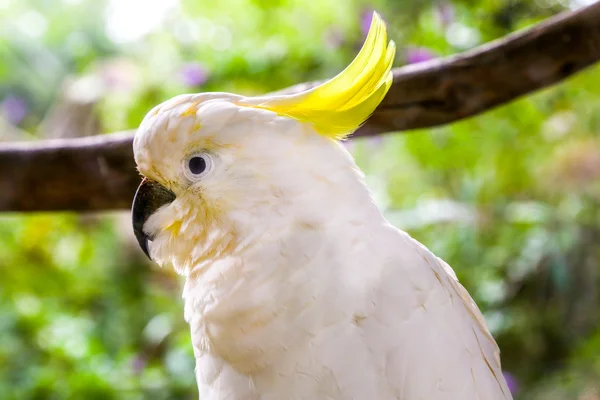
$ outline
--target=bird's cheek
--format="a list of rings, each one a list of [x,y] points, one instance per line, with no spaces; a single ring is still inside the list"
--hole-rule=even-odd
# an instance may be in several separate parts
[[[177,270],[181,264],[185,263],[185,258],[194,245],[194,241],[189,240],[189,236],[185,231],[185,222],[174,216],[168,211],[173,211],[166,209],[159,211],[149,218],[147,223],[148,231],[156,233],[149,247],[150,256],[155,262],[163,267],[173,266]]]

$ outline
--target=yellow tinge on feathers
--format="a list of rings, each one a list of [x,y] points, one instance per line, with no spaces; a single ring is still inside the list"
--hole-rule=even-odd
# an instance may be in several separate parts
[[[297,94],[269,97],[247,98],[247,106],[269,110],[312,125],[319,134],[335,139],[342,139],[355,130],[368,119],[385,96],[391,85],[393,76],[391,70],[395,54],[395,45],[393,41],[387,42],[387,35],[385,23],[379,15],[374,12],[370,29],[362,49],[350,65],[338,75],[326,82],[312,89]]]

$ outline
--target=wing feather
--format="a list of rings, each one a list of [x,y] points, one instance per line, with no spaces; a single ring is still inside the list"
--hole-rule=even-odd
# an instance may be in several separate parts
[[[379,280],[373,282],[373,299],[374,308],[363,324],[364,340],[374,357],[383,363],[383,371],[390,389],[400,400],[446,400],[450,399],[471,400],[504,400],[512,398],[502,373],[498,346],[489,331],[480,310],[464,287],[460,284],[451,268],[422,245],[403,232],[395,230],[388,243],[379,244],[378,252],[370,252],[371,261],[383,262]],[[384,248],[390,249],[391,241],[395,252],[386,258],[373,260],[373,253],[385,252]]]

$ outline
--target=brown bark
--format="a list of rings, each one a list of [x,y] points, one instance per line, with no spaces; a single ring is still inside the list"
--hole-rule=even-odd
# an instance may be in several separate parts
[[[525,31],[519,32],[462,54],[442,59],[395,69],[393,85],[385,99],[367,123],[354,136],[368,136],[386,132],[401,131],[446,124],[483,112],[544,87],[557,83],[600,60],[600,1],[580,10],[561,14]],[[87,138],[0,145],[0,211],[72,210],[77,211],[95,211],[128,208],[140,178],[136,172],[131,148],[132,131]],[[280,92],[294,92],[313,86],[316,82],[297,85]]]
[[[83,138],[46,140],[35,143],[3,143],[0,147],[0,211],[40,211],[57,210],[93,211],[129,208],[134,192],[141,179],[136,170],[131,146],[132,132],[124,132]]]

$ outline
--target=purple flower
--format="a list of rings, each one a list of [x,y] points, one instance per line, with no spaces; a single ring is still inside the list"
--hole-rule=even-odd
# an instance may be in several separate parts
[[[445,2],[440,4],[436,7],[437,15],[440,22],[444,27],[446,27],[451,24],[454,20],[454,9],[453,5],[449,2]]]
[[[356,146],[356,143],[352,140],[346,140],[342,141],[342,143],[345,147],[347,151],[351,153],[355,150]]]
[[[139,81],[140,74],[140,67],[132,61],[125,59],[116,58],[102,62],[99,66],[99,75],[101,78],[105,87],[110,91],[119,92],[130,92],[141,83]]]
[[[376,149],[381,147],[383,144],[383,137],[382,135],[379,135],[375,136],[371,136],[366,139],[367,142],[371,147]]]
[[[183,65],[180,71],[180,77],[183,84],[188,87],[196,87],[201,85],[207,81],[208,77],[208,70],[200,64],[196,63],[190,63]]]
[[[506,380],[507,384],[507,385],[513,396],[518,392],[519,387],[519,383],[515,376],[511,373],[507,371],[504,371],[503,374]]]
[[[28,114],[29,108],[25,100],[20,97],[13,95],[9,95],[4,99],[0,105],[2,114],[8,121],[14,125],[19,124],[25,117]]]
[[[325,44],[331,49],[336,49],[342,46],[344,42],[344,38],[342,33],[339,29],[335,28],[330,28],[326,33],[325,40]]]
[[[422,47],[415,47],[406,49],[406,60],[407,64],[413,64],[428,61],[433,59],[437,57],[432,51],[426,48]]]
[[[134,372],[134,373],[138,374],[141,373],[146,366],[146,361],[144,355],[140,354],[139,354],[134,357],[132,361],[132,365],[131,365]]]
[[[361,17],[360,24],[361,32],[363,36],[367,36],[368,33],[371,25],[374,10],[370,9],[367,9],[362,12]]]

